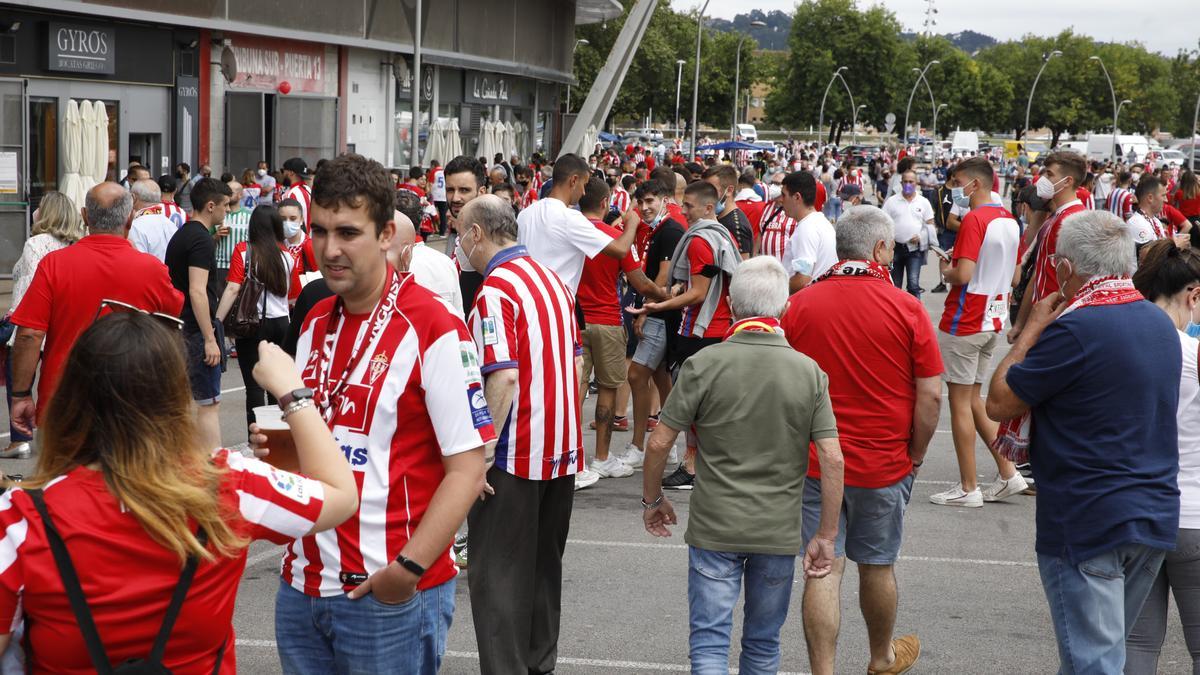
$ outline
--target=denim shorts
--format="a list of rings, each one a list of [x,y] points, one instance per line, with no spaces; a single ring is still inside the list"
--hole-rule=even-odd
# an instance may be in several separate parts
[[[891,565],[897,560],[902,541],[903,517],[911,495],[913,478],[911,474],[895,484],[879,488],[861,488],[845,486],[835,548],[836,557],[846,556],[856,564]],[[819,528],[821,505],[820,481],[806,476],[803,498],[803,518],[802,533],[805,546]]]
[[[655,317],[647,317],[643,324],[642,333],[636,350],[632,358],[634,362],[652,370],[656,370],[665,361],[668,343],[666,323],[663,319]]]
[[[219,403],[221,394],[221,364],[209,366],[204,363],[204,338],[202,332],[184,329],[184,336],[187,352],[187,363],[189,380],[194,400],[202,407]],[[224,360],[224,336],[223,327],[220,322],[214,322],[214,329],[217,343]]]

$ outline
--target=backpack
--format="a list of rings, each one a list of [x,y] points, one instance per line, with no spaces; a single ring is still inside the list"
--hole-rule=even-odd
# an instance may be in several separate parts
[[[71,560],[64,541],[50,517],[44,501],[42,489],[25,490],[30,497],[42,520],[48,543],[54,558],[74,615],[82,633],[89,655],[97,673],[104,675],[171,675],[171,671],[162,662],[166,646],[196,572],[198,561],[195,556],[189,556],[177,584],[148,658],[131,659],[113,668],[105,651],[82,589],[76,570]],[[217,651],[213,674],[218,674],[227,645],[226,640]],[[207,544],[207,533],[202,528],[197,531],[197,538],[202,546]]]
[[[256,338],[265,315],[267,298],[265,285],[254,277],[254,265],[249,243],[245,250],[247,272],[235,299],[233,306],[223,322],[226,334],[235,338]],[[261,303],[262,311],[258,311]]]

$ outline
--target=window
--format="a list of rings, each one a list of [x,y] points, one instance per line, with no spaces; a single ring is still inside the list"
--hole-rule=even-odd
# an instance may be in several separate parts
[[[30,98],[29,131],[29,140],[28,149],[29,155],[30,189],[29,198],[31,210],[36,209],[45,193],[58,189],[58,100],[54,98]]]
[[[337,147],[337,100],[321,98],[277,97],[276,115],[278,156],[283,158],[302,157],[310,167],[315,167],[318,160],[324,158],[330,159],[335,156]]]

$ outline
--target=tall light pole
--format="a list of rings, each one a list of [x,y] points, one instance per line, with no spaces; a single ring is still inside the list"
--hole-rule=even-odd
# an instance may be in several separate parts
[[[1053,50],[1046,55],[1043,63],[1036,76],[1032,86],[1027,104],[1027,108],[1025,118],[1024,125],[1022,129],[1025,136],[1027,136],[1029,129],[1029,121],[1033,96],[1037,85],[1043,72],[1050,61],[1053,57],[1062,55],[1061,50]],[[1026,142],[1029,140],[1026,137]]]
[[[836,69],[827,86],[822,99],[819,115],[819,121],[817,129],[819,148],[824,146],[822,139],[823,134],[822,130],[823,126],[823,113],[828,93],[833,84],[840,76],[841,72],[849,68],[846,66],[841,66]]]
[[[736,131],[738,116],[739,97],[740,87],[740,61],[741,49],[745,39],[749,37],[749,33],[743,34],[738,43],[737,49],[735,73],[735,83],[733,99],[733,115],[731,127],[731,140],[736,140]],[[750,23],[750,27],[764,27],[768,24],[759,20],[755,20]]]
[[[1112,147],[1110,159],[1115,166],[1116,161],[1117,133],[1117,127],[1119,108],[1112,81],[1102,60],[1099,56],[1094,56],[1089,57],[1089,61],[1096,61],[1100,66],[1110,88],[1110,92],[1112,99],[1113,110],[1114,110]]]
[[[698,97],[700,70],[701,44],[704,14],[710,1],[706,0],[697,15],[697,31],[692,109],[691,124],[691,143],[689,151],[693,158],[696,154],[696,145],[698,126],[697,116],[698,112]]]
[[[1133,102],[1129,99],[1125,99],[1119,102],[1117,110],[1116,120],[1119,120],[1119,116],[1120,112],[1125,104],[1130,104]],[[1114,137],[1118,134],[1115,126],[1114,125]]]
[[[410,167],[419,165],[420,96],[423,89],[421,79],[421,67],[422,52],[421,48],[422,36],[422,0],[417,0],[415,9],[414,32],[414,48],[413,71],[411,75],[412,113],[412,126],[410,143]],[[431,112],[431,118],[437,113]]]
[[[678,75],[677,73],[677,90],[675,112],[675,133],[676,139],[680,137],[679,115],[680,103],[681,86],[682,68],[685,63],[685,60],[679,59],[677,62]]]
[[[904,145],[907,146],[907,136],[909,116],[912,100],[918,87],[923,80],[929,90],[931,100],[931,105],[936,109],[932,102],[934,101],[931,88],[925,79],[925,75],[930,67],[934,65],[940,64],[940,60],[931,60],[919,72],[918,78],[910,94],[910,98],[906,107],[905,122],[903,129]]]
[[[853,144],[857,146],[857,117],[859,112],[866,107],[866,104],[859,104],[854,110],[852,117],[852,124]]]
[[[576,40],[572,51],[573,59],[579,45],[581,44],[586,45],[591,43],[586,38],[581,38]],[[568,81],[567,91],[566,112],[570,114],[571,108],[571,85]]]
[[[933,119],[933,139],[934,159],[936,160],[940,152],[940,143],[938,142],[937,119],[940,110],[948,107],[948,104],[942,103],[937,106],[934,110]]]

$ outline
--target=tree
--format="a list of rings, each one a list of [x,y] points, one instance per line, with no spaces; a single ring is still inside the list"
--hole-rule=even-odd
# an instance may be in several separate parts
[[[842,73],[857,102],[867,104],[859,122],[881,127],[886,114],[899,108],[901,115],[911,81],[904,74],[916,63],[912,49],[899,37],[901,27],[894,14],[877,5],[861,12],[855,0],[807,0],[796,7],[789,42],[790,51],[767,104],[767,118],[774,123],[789,127],[816,125],[819,121],[822,96],[835,70],[842,65],[848,68]],[[834,128],[849,127],[853,111],[843,88],[836,81],[829,92],[825,107],[825,123],[831,126],[831,135],[835,135]]]

